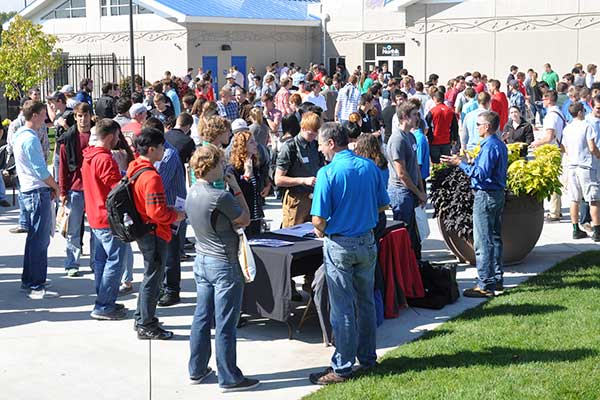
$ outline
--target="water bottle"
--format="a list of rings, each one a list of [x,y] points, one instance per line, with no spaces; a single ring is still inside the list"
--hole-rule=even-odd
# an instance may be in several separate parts
[[[129,213],[124,213],[123,220],[123,224],[124,222],[125,227],[129,227],[129,226],[133,225],[133,220],[131,218],[128,214]]]

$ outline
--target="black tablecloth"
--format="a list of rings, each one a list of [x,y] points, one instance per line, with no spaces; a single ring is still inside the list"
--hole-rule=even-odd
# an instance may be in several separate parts
[[[292,311],[291,302],[291,290],[290,279],[294,276],[304,275],[308,273],[314,273],[323,263],[322,240],[309,239],[271,233],[260,234],[250,238],[253,239],[261,238],[268,239],[276,239],[294,242],[292,246],[274,248],[259,246],[251,246],[254,256],[257,270],[255,280],[251,283],[245,285],[242,312],[251,315],[256,315],[283,322],[287,321]],[[400,222],[388,220],[386,226],[386,232],[400,227]]]

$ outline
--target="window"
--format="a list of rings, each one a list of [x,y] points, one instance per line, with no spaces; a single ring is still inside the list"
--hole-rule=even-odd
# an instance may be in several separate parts
[[[86,16],[85,0],[67,0],[61,4],[53,10],[42,17],[42,20],[60,19],[69,18],[82,18]]]
[[[377,66],[387,65],[390,72],[394,75],[398,75],[400,70],[404,67],[405,51],[405,43],[368,43],[364,45],[364,70],[370,72]]]
[[[129,0],[101,0],[101,16],[108,16],[129,15]],[[136,5],[134,0],[133,9],[133,14],[151,14],[151,11],[137,4]]]

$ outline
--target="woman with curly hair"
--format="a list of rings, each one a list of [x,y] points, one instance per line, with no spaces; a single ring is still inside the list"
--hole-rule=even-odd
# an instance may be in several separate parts
[[[237,366],[236,351],[237,324],[239,319],[243,295],[244,281],[238,259],[239,238],[234,226],[245,227],[250,223],[250,216],[248,207],[235,178],[229,175],[224,177],[234,194],[215,188],[213,183],[218,180],[223,180],[223,150],[209,143],[198,149],[191,158],[190,164],[197,181],[189,190],[185,204],[185,209],[196,238],[196,257],[193,269],[197,292],[197,302],[190,334],[190,357],[188,366],[191,383],[199,384],[214,372],[208,365],[211,355],[211,326],[214,317],[215,325],[215,349],[218,373],[218,384],[223,392],[246,390],[258,386],[258,380],[246,378]]]
[[[268,157],[265,151],[259,151],[261,145],[257,143],[253,135],[248,131],[241,131],[234,135],[232,143],[229,164],[226,169],[226,173],[232,175],[236,180],[249,207],[251,221],[245,231],[247,235],[259,234],[264,216],[263,207],[263,198],[267,196],[271,188],[270,181],[268,177]]]

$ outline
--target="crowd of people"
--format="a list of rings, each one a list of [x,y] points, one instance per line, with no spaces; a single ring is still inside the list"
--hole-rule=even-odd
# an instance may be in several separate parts
[[[53,216],[60,205],[68,210],[64,269],[70,278],[80,277],[85,220],[91,230],[90,267],[95,273],[96,300],[90,317],[101,321],[126,319],[128,311],[116,299],[133,292],[133,255],[131,244],[118,239],[110,229],[106,199],[125,175],[132,181],[134,205],[143,222],[153,228],[136,242],[144,259],[144,277],[140,284],[134,326],[139,339],[170,339],[174,334],[162,328],[156,316],[156,306],[167,307],[180,302],[181,260],[188,260],[185,249],[195,248],[194,274],[197,290],[197,305],[191,329],[189,372],[192,383],[199,383],[214,372],[208,365],[211,354],[211,327],[214,321],[219,386],[226,392],[255,388],[259,381],[245,377],[236,364],[236,330],[246,322],[240,317],[244,282],[238,261],[239,227],[251,236],[265,231],[263,205],[271,193],[282,201],[282,228],[312,221],[316,235],[324,241],[324,263],[329,291],[330,315],[336,347],[329,369],[309,377],[314,384],[345,382],[358,369],[368,369],[376,364],[374,285],[378,234],[385,225],[385,209],[407,226],[416,260],[421,260],[421,241],[414,210],[427,204],[426,187],[432,164],[443,163],[460,167],[471,179],[475,197],[473,216],[478,285],[463,292],[466,297],[491,297],[503,291],[501,223],[508,162],[506,143],[521,142],[533,147],[551,143],[564,149],[574,239],[584,238],[591,229],[593,241],[600,241],[600,194],[598,172],[600,129],[600,83],[595,82],[596,65],[577,65],[561,78],[547,63],[540,79],[532,68],[525,73],[513,65],[506,80],[491,79],[475,70],[456,77],[442,85],[435,73],[425,82],[417,81],[404,69],[394,78],[385,65],[370,71],[348,71],[342,63],[329,73],[323,65],[302,66],[274,63],[267,66],[262,78],[253,66],[246,77],[232,66],[216,97],[211,71],[189,69],[182,79],[166,71],[163,79],[147,85],[137,76],[132,94],[123,97],[117,83],[102,83],[102,97],[92,100],[93,80],[82,79],[77,93],[70,84],[47,96],[43,104],[39,89],[31,89],[21,104],[21,112],[8,128],[8,148],[14,157],[19,185],[19,223],[11,233],[27,233],[21,288],[32,300],[59,296],[47,281],[47,250],[54,227]],[[552,222],[561,218],[560,194],[554,194],[547,219]],[[55,128],[56,146],[50,150],[48,128]],[[294,282],[290,282],[294,300],[302,300]],[[194,242],[185,237],[188,223],[194,233]],[[3,185],[0,189],[0,205],[7,207]],[[311,275],[305,277],[304,291],[310,292]],[[474,161],[468,154],[477,147],[481,148]],[[47,168],[52,151],[52,174]]]

